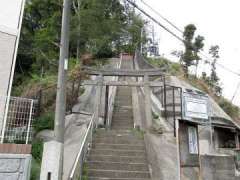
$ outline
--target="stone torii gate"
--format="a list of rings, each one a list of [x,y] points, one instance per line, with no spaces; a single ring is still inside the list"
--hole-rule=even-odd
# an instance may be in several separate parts
[[[105,85],[106,87],[106,97],[108,97],[108,92],[109,86],[121,86],[136,87],[140,87],[144,88],[145,100],[145,107],[146,123],[147,129],[151,128],[152,124],[152,120],[151,99],[151,88],[154,87],[159,87],[164,86],[165,82],[165,74],[161,73],[159,69],[145,69],[141,70],[125,69],[112,69],[104,70],[106,69],[98,70],[88,67],[83,67],[83,70],[86,74],[90,75],[94,75],[98,77],[97,80],[88,80],[83,83],[83,85],[88,85],[97,86],[95,104],[94,110],[96,117],[99,117],[100,111],[101,99],[102,89]],[[107,76],[114,77],[132,77],[132,81],[127,81],[126,79],[123,81],[105,81],[103,78]],[[150,81],[150,77],[161,77],[163,80],[158,82]],[[105,106],[105,116],[107,113],[107,109],[109,108]],[[133,80],[136,79],[135,81]],[[106,105],[108,104],[107,102]]]

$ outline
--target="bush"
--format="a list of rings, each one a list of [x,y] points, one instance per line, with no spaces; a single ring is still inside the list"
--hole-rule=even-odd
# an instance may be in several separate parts
[[[240,113],[240,111],[238,107],[234,105],[230,102],[227,100],[223,98],[222,97],[219,101],[219,104],[222,109],[231,117],[234,119],[238,118]]]
[[[43,148],[43,141],[41,140],[35,139],[32,143],[32,155],[34,159],[40,162],[42,158]]]
[[[54,112],[48,112],[44,114],[37,118],[34,122],[33,127],[34,125],[34,131],[35,129],[36,133],[46,129],[53,130],[54,128]]]

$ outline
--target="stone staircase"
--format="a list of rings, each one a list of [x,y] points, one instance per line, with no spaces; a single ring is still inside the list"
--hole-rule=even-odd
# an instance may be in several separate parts
[[[93,142],[93,146],[87,159],[87,164],[86,162],[88,180],[145,180],[150,179],[150,175],[147,162],[146,155],[145,147],[143,138],[133,129],[133,118],[131,96],[131,88],[125,87],[119,87],[117,93],[113,115],[112,129],[107,131],[105,130],[98,130],[94,135]]]

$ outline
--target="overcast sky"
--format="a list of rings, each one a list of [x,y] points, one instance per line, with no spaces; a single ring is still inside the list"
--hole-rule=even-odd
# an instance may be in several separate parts
[[[240,14],[240,0],[203,0],[199,1],[189,0],[143,0],[148,4],[183,30],[184,26],[191,23],[195,24],[197,28],[196,34],[204,35],[205,39],[205,54],[207,54],[208,50],[211,45],[220,45],[220,57],[219,63],[220,63],[234,71],[240,73],[240,48],[239,44],[240,40],[240,24],[239,20]],[[181,43],[158,26],[156,26],[157,35],[160,39],[160,54],[164,54],[168,57],[172,50],[180,50],[184,47]],[[228,72],[220,67],[217,67],[218,76],[220,77],[222,85],[224,89],[223,93],[226,98],[231,99],[237,86],[240,81],[240,77]],[[166,25],[166,23],[140,2],[142,0],[136,0],[136,3],[161,22]],[[240,88],[234,101],[234,103],[240,105]]]

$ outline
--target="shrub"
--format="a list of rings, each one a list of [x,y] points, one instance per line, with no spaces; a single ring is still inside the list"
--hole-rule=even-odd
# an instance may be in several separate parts
[[[223,98],[222,97],[219,101],[219,104],[220,106],[228,115],[234,119],[239,117],[240,111],[238,107],[234,105],[230,102],[227,100]]]
[[[36,133],[41,131],[47,129],[53,130],[54,128],[54,112],[48,112],[44,114],[37,118],[34,122],[33,127],[34,125],[34,131],[35,129]]]

